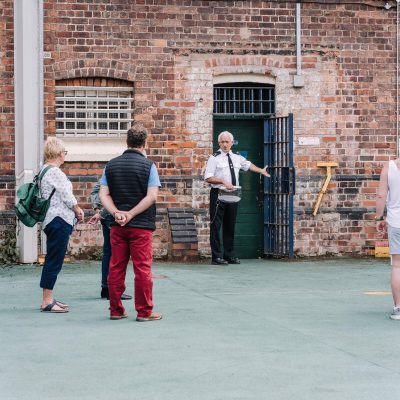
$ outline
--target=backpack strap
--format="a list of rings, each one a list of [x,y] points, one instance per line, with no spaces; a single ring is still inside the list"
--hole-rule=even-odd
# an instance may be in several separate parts
[[[55,166],[49,165],[48,165],[41,171],[39,177],[38,175],[38,179],[39,189],[41,184],[41,183],[43,176],[47,173],[49,169],[53,168]],[[49,201],[52,198],[56,190],[54,187],[48,199]]]
[[[54,167],[51,165],[46,166],[42,171],[41,170],[38,180],[39,178],[39,181],[40,183],[43,177],[48,171],[50,169]]]

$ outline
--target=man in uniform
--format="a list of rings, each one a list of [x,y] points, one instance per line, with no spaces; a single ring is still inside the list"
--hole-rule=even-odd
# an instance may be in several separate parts
[[[211,156],[208,160],[205,172],[205,181],[211,184],[210,199],[210,242],[212,254],[212,265],[240,264],[240,260],[234,255],[234,237],[238,203],[229,203],[218,201],[218,189],[223,187],[229,190],[234,190],[235,186],[239,186],[239,170],[250,171],[269,177],[266,166],[260,169],[238,153],[231,150],[234,138],[230,132],[224,131],[219,134],[218,141],[220,149]],[[222,224],[223,250],[223,254],[221,251],[219,232]]]

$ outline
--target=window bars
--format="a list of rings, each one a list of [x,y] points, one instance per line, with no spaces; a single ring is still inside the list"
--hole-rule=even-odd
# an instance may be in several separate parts
[[[133,95],[132,88],[122,87],[76,87],[68,86],[62,87],[60,86],[56,88],[56,132],[58,136],[65,137],[118,137],[122,134],[125,134],[132,122],[133,104]]]
[[[239,114],[246,115],[250,114],[255,115],[274,115],[275,111],[275,90],[274,86],[257,87],[245,86],[214,86],[214,115]]]

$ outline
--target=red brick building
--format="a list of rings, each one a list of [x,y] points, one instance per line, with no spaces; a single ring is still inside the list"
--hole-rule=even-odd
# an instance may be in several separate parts
[[[348,0],[294,1],[116,0],[69,0],[35,0],[39,59],[37,94],[16,89],[21,80],[25,88],[33,81],[23,73],[32,73],[30,63],[37,63],[37,57],[29,57],[31,47],[21,40],[18,31],[34,13],[22,8],[22,1],[0,0],[0,138],[0,209],[1,231],[15,227],[13,209],[15,188],[24,170],[23,160],[30,151],[26,146],[28,134],[40,137],[33,163],[39,164],[42,138],[56,134],[64,140],[69,151],[64,170],[73,182],[75,193],[84,208],[90,212],[89,194],[107,160],[124,149],[124,133],[132,120],[141,122],[151,131],[148,156],[156,162],[163,185],[159,196],[157,230],[154,236],[155,257],[209,256],[208,229],[208,189],[202,178],[206,161],[212,150],[218,130],[229,129],[238,139],[237,148],[259,165],[271,159],[282,182],[278,184],[277,202],[271,203],[270,189],[248,174],[243,176],[243,185],[252,189],[238,223],[238,246],[242,258],[263,256],[269,239],[276,246],[293,239],[294,255],[370,254],[375,245],[375,232],[372,220],[378,178],[382,163],[396,156],[398,141],[396,113],[398,106],[398,4],[394,1]],[[281,141],[290,142],[287,148],[267,149],[264,120],[273,117],[284,117],[293,113],[293,141],[287,132]],[[77,228],[70,243],[72,254],[86,253],[102,242],[100,230],[84,224]],[[318,162],[336,162],[331,181],[316,216],[311,215],[326,176],[326,168],[317,167]],[[39,104],[37,127],[18,122],[32,103]],[[266,211],[288,215],[282,227],[279,219],[266,221]],[[279,159],[288,157],[293,150],[293,165],[286,165],[280,169]],[[289,197],[278,197],[287,185]]]

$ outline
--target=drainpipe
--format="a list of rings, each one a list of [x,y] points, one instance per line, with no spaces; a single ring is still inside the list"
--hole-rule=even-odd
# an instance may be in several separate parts
[[[302,64],[301,55],[301,0],[297,0],[296,5],[296,73],[293,77],[293,87],[299,88],[304,87],[304,77],[301,73],[301,62]]]

